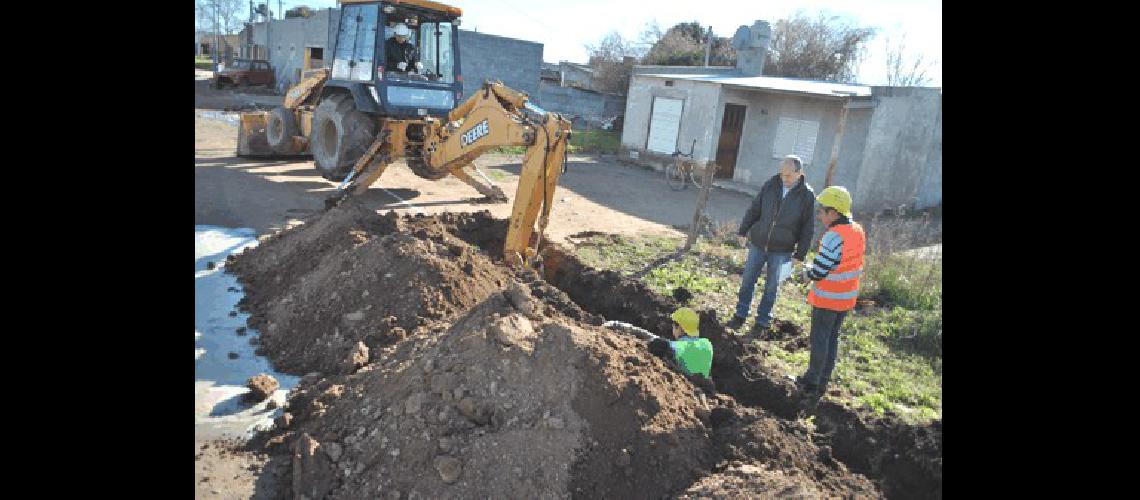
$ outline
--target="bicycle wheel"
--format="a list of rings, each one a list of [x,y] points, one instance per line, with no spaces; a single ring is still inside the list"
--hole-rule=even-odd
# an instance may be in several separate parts
[[[705,168],[709,168],[709,166],[700,165],[694,164],[690,170],[689,175],[690,179],[693,183],[698,189],[704,187],[702,183],[703,177],[705,172]]]
[[[671,164],[666,166],[665,171],[666,180],[672,190],[680,190],[685,188],[685,174],[680,171],[677,164]]]

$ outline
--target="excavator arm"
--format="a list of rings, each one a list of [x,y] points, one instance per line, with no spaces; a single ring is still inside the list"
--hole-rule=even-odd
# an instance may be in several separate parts
[[[564,163],[571,132],[570,122],[557,114],[547,112],[530,103],[527,95],[508,88],[497,82],[486,82],[481,89],[451,112],[445,122],[432,118],[421,120],[382,120],[377,140],[359,161],[340,187],[344,193],[361,193],[377,180],[389,164],[402,155],[410,164],[433,178],[453,175],[487,195],[492,189],[480,185],[463,169],[475,159],[492,149],[503,146],[527,146],[503,250],[505,259],[512,264],[524,264],[536,259],[536,250],[549,219],[554,194]]]

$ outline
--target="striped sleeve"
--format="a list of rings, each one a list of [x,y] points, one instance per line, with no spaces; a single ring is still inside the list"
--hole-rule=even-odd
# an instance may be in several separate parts
[[[836,232],[832,231],[827,231],[821,239],[819,250],[816,255],[808,270],[808,275],[811,280],[816,281],[821,280],[834,270],[841,260],[843,239]]]

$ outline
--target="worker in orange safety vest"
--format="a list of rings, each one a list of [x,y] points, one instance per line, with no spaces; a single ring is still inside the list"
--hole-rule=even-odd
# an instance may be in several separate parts
[[[857,299],[861,275],[863,271],[866,240],[864,231],[860,224],[853,221],[851,212],[852,200],[850,193],[842,186],[831,186],[821,191],[817,198],[817,218],[827,229],[820,241],[819,248],[813,261],[805,270],[806,277],[812,281],[807,300],[813,307],[811,317],[810,340],[811,351],[808,369],[803,375],[795,379],[797,386],[808,396],[818,397],[824,393],[834,368],[838,350],[838,342],[840,327],[848,312],[854,308]]]

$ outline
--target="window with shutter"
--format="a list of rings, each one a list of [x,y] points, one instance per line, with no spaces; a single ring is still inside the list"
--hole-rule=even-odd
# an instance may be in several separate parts
[[[773,158],[782,158],[787,155],[792,154],[799,155],[805,164],[811,164],[816,146],[816,140],[819,130],[819,122],[815,121],[794,119],[794,118],[781,117],[778,122],[775,140],[773,146],[772,154]]]

